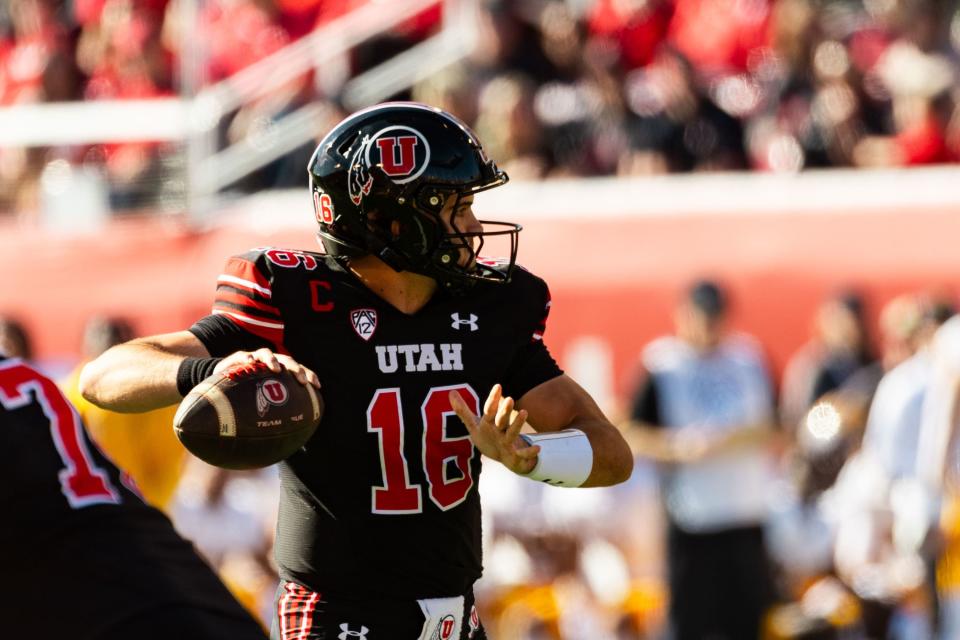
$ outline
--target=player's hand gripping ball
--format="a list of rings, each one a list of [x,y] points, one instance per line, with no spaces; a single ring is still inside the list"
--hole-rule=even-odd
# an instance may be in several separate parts
[[[303,446],[313,434],[320,423],[324,406],[322,398],[313,386],[301,384],[286,368],[276,374],[261,362],[229,368],[202,381],[183,398],[174,418],[174,430],[181,443],[194,455],[208,463],[223,468],[239,470],[265,467],[287,458]]]

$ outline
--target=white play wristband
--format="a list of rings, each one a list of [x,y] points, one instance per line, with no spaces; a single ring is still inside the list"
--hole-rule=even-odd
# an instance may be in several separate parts
[[[540,446],[537,464],[531,472],[520,475],[555,486],[566,487],[577,487],[583,484],[589,476],[593,465],[593,456],[592,447],[586,435],[581,430],[572,428],[560,431],[536,434],[521,434],[521,438],[529,444]]]

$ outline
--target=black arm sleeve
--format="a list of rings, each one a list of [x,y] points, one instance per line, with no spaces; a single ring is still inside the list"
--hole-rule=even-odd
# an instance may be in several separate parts
[[[189,331],[203,343],[211,357],[225,357],[237,351],[251,351],[265,347],[272,350],[276,348],[271,342],[247,332],[223,314],[214,314],[203,318],[190,327]]]

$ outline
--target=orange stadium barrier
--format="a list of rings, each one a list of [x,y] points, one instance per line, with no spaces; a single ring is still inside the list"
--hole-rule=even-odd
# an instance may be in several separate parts
[[[700,276],[716,277],[729,286],[733,302],[733,326],[755,334],[767,348],[774,370],[779,373],[790,354],[806,339],[816,303],[841,287],[852,286],[865,293],[872,318],[885,300],[903,292],[931,288],[954,294],[960,281],[960,216],[954,206],[898,207],[870,211],[828,210],[764,213],[672,213],[668,215],[593,215],[586,199],[581,215],[528,215],[501,205],[496,217],[521,221],[520,262],[550,282],[554,303],[546,337],[556,357],[576,376],[585,376],[608,405],[625,394],[639,349],[654,336],[671,329],[671,308],[681,287]],[[83,322],[93,313],[117,314],[131,319],[141,334],[183,329],[210,310],[217,274],[228,256],[259,245],[314,249],[310,211],[295,212],[297,222],[272,231],[269,211],[256,222],[242,216],[204,231],[191,231],[181,223],[160,219],[116,220],[95,235],[65,235],[7,224],[0,226],[0,268],[6,276],[0,295],[0,313],[22,318],[33,336],[39,359],[67,361],[78,357]]]

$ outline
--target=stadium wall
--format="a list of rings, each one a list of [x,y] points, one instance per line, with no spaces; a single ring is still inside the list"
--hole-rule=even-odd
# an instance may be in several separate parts
[[[480,218],[522,221],[519,262],[549,281],[554,301],[546,341],[565,368],[589,388],[608,410],[616,411],[629,385],[640,348],[654,336],[671,329],[671,311],[680,290],[694,278],[714,276],[730,287],[733,303],[732,325],[755,334],[765,346],[778,374],[790,354],[807,338],[816,303],[837,289],[853,287],[865,293],[872,318],[893,295],[921,289],[956,293],[960,282],[960,196],[950,187],[955,169],[929,171],[876,173],[834,172],[796,176],[723,176],[553,182],[511,185],[478,197],[476,209]],[[0,294],[0,313],[22,318],[32,333],[40,361],[61,369],[78,358],[83,321],[94,313],[127,316],[142,334],[182,329],[209,311],[218,272],[229,255],[257,246],[315,248],[309,196],[305,191],[263,193],[225,206],[201,228],[186,226],[183,220],[160,217],[112,221],[94,233],[74,234],[62,229],[29,228],[10,223],[0,225],[0,267],[7,276]]]

